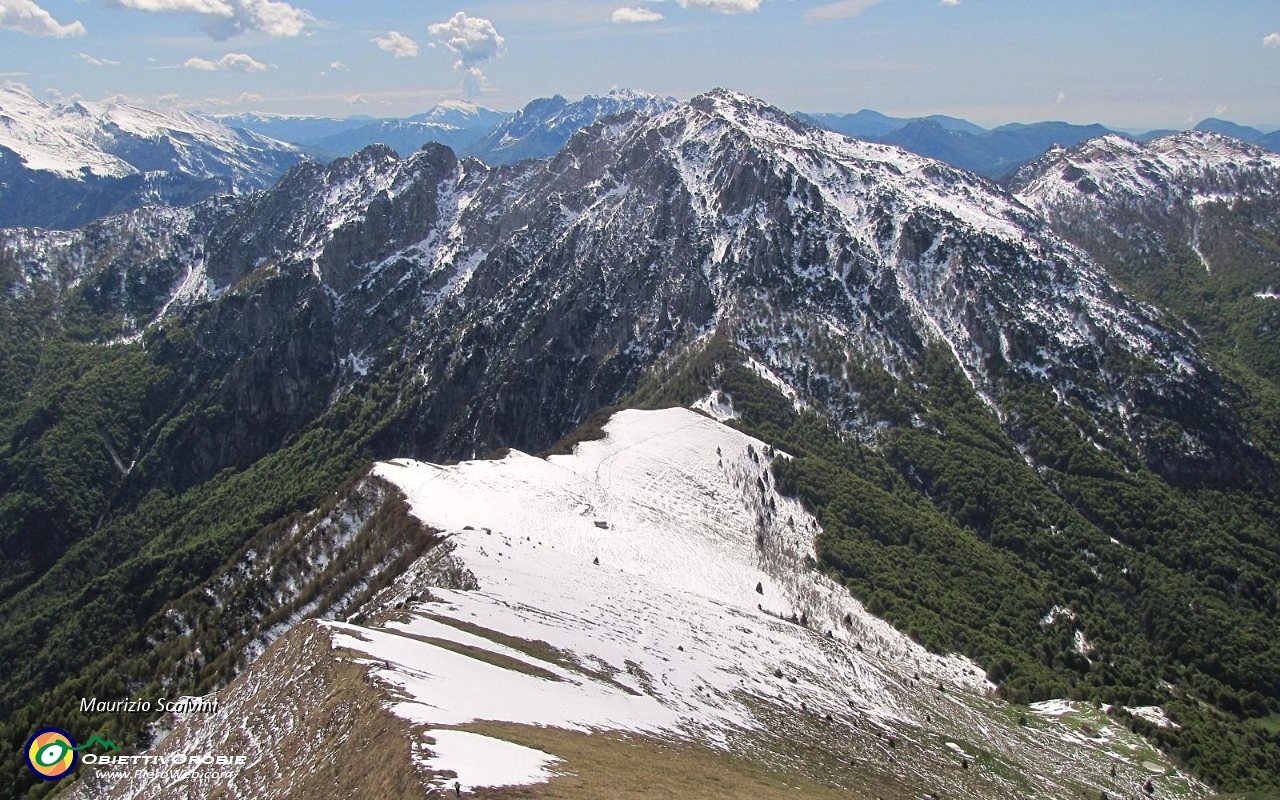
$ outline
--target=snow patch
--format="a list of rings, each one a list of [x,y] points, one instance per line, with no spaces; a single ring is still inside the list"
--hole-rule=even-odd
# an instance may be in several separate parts
[[[435,756],[423,760],[424,765],[436,771],[446,769],[454,772],[460,785],[474,789],[481,787],[492,788],[527,785],[547,781],[556,774],[550,768],[561,760],[545,752],[470,732],[442,729],[437,729],[428,734],[435,742],[429,746]]]
[[[1160,728],[1179,728],[1180,726],[1173,722],[1166,713],[1160,706],[1151,706],[1129,707],[1125,706],[1124,710],[1136,717],[1143,719]]]
[[[735,420],[740,418],[740,414],[734,409],[732,398],[720,390],[716,390],[711,392],[705,397],[692,404],[693,409],[702,411],[717,421]]]

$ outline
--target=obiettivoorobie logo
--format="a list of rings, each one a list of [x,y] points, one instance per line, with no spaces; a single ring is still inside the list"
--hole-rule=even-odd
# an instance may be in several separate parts
[[[61,779],[74,769],[78,753],[96,744],[103,746],[107,751],[120,750],[113,742],[95,736],[83,745],[77,746],[71,736],[65,731],[55,728],[45,728],[36,732],[28,742],[25,751],[27,764],[36,776],[49,781]]]

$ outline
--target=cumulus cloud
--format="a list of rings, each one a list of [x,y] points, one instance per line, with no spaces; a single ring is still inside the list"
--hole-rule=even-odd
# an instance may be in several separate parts
[[[486,81],[480,65],[505,53],[505,40],[488,19],[468,16],[465,12],[460,11],[447,21],[430,25],[427,30],[445,47],[460,57],[453,67],[461,74],[464,91],[468,97],[478,96]]]
[[[0,29],[9,29],[36,36],[66,37],[83,35],[86,29],[81,22],[77,21],[62,25],[33,0],[0,0]]]
[[[1280,31],[1274,32],[1264,37],[1263,42],[1265,46],[1276,48],[1280,48]]]
[[[393,54],[396,58],[417,56],[419,52],[419,45],[411,38],[397,31],[389,31],[388,33],[372,40],[380,49]]]
[[[69,104],[82,101],[84,96],[76,92],[70,95],[63,94],[60,90],[55,87],[47,87],[44,94],[51,99],[55,104]],[[34,96],[34,94],[29,88],[22,84],[6,81],[7,88],[17,88],[29,95]]]
[[[945,6],[956,6],[960,5],[961,0],[940,0],[940,5]]]
[[[188,68],[209,71],[228,71],[259,72],[266,71],[267,66],[246,54],[240,53],[229,53],[215,61],[194,57],[187,60],[182,66]]]
[[[118,66],[120,62],[109,59],[95,57],[87,53],[82,52],[73,56],[91,66]]]
[[[806,22],[818,22],[837,19],[853,18],[859,16],[869,8],[883,1],[881,0],[842,0],[817,7],[805,13],[804,18]]]
[[[200,21],[200,26],[213,38],[221,40],[242,33],[257,31],[274,37],[289,38],[301,35],[315,19],[310,13],[281,0],[113,0],[116,5],[123,8],[152,13],[173,13],[195,15]]]
[[[643,23],[659,21],[665,18],[662,14],[647,8],[637,7],[621,7],[612,12],[611,21],[616,24]]]

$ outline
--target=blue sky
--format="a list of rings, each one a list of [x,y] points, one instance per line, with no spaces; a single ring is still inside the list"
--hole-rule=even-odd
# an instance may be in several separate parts
[[[573,98],[624,86],[685,98],[719,85],[753,94],[788,110],[847,111],[870,108],[894,115],[951,114],[984,124],[1055,119],[1128,128],[1182,127],[1215,114],[1247,124],[1280,125],[1280,3],[1270,0],[775,0],[495,0],[467,3],[421,0],[0,0],[0,79],[23,83],[41,97],[122,95],[138,101],[218,112],[253,110],[284,113],[408,115],[469,92],[488,107],[514,110],[532,98],[557,93]]]

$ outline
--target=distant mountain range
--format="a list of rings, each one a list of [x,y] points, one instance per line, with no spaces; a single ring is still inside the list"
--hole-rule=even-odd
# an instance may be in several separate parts
[[[1256,128],[1241,125],[1228,121],[1215,118],[1211,118],[1201,121],[1194,130],[1217,133],[1249,143],[1258,145],[1273,151],[1280,151],[1280,130],[1265,132]]]
[[[631,112],[650,115],[672,108],[677,101],[634,90],[615,90],[603,96],[590,95],[573,102],[559,95],[535,99],[515,114],[490,109],[465,101],[446,101],[421,114],[405,118],[372,119],[362,116],[345,119],[244,114],[219,118],[225,123],[291,142],[326,160],[352,154],[372,144],[385,144],[405,157],[429,142],[444,144],[462,156],[475,156],[489,164],[507,164],[526,158],[546,158],[558,152],[575,132],[605,117]]]
[[[180,111],[160,111],[119,103],[76,102],[50,106],[18,87],[0,87],[0,226],[75,227],[97,218],[147,205],[189,205],[217,194],[249,192],[271,186],[289,168],[305,157],[296,146]]]
[[[1053,147],[1069,147],[1104,135],[1115,134],[1139,141],[1148,141],[1177,132],[1172,130],[1161,130],[1135,134],[1116,131],[1098,124],[1079,125],[1055,121],[1047,121],[1028,124],[1014,123],[988,130],[966,120],[940,115],[915,118],[891,117],[866,109],[852,114],[797,114],[799,118],[821,127],[856,138],[889,144],[994,178],[1009,176],[1019,167],[1035,159]],[[1250,136],[1235,136],[1248,142],[1268,146],[1263,140],[1266,135],[1257,130],[1215,120],[1205,120],[1198,129],[1236,135],[1211,124],[1237,129]],[[1276,138],[1272,145],[1280,147],[1280,138]]]
[[[515,113],[493,110],[468,101],[444,101],[424,113],[404,118],[290,116],[252,112],[211,118],[177,111],[155,111],[117,103],[45,104],[20,88],[0,88],[0,225],[69,228],[146,205],[187,206],[217,194],[247,192],[271,186],[287,168],[307,157],[324,163],[380,143],[406,157],[432,141],[447,146],[460,156],[472,156],[492,165],[553,156],[579,131],[607,117],[626,115],[652,116],[674,108],[676,100],[626,88],[571,101],[559,95],[535,99]],[[1055,147],[1069,147],[1110,134],[1145,143],[1174,131],[1118,132],[1098,124],[1082,125],[1051,121],[1007,124],[991,130],[953,116],[894,117],[866,109],[850,114],[795,114],[803,122],[857,139],[891,145],[1001,181]],[[1206,119],[1196,129],[1220,134],[1280,152],[1280,131],[1261,130],[1218,119]]]
[[[606,117],[633,112],[645,116],[652,116],[673,108],[677,103],[673,97],[664,98],[633,90],[615,90],[604,96],[588,96],[577,102],[571,102],[559,95],[533,101],[501,124],[470,148],[469,153],[489,163],[499,164],[512,163],[524,158],[546,158],[558,152],[576,132]]]
[[[428,142],[444,143],[460,155],[471,155],[491,164],[512,163],[522,158],[546,158],[558,151],[573,133],[604,117],[632,111],[649,116],[670,109],[676,101],[633,90],[615,90],[604,96],[588,96],[572,102],[559,95],[534,100],[515,113],[496,111],[463,101],[446,101],[426,113],[406,118],[375,119],[361,115],[345,119],[244,114],[219,118],[224,122],[292,143],[322,159],[348,155],[374,143],[386,144],[405,156]],[[1004,178],[1054,147],[1069,147],[1112,133],[1141,143],[1174,134],[1176,129],[1126,133],[1099,124],[1081,125],[1057,121],[1014,123],[988,129],[967,120],[950,116],[896,117],[865,108],[853,113],[795,113],[796,118],[815,126],[863,140],[889,144],[993,178]],[[1195,129],[1218,133],[1280,152],[1280,131],[1266,131],[1216,119],[1205,119]]]

